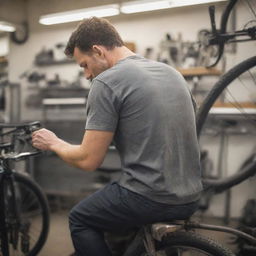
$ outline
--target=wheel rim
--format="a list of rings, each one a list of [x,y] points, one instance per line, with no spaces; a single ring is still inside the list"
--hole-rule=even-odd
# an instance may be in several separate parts
[[[198,135],[200,136],[202,130],[209,119],[209,112],[214,110],[211,108],[221,106],[221,104],[226,108],[228,107],[236,109],[236,113],[241,113],[241,117],[249,122],[251,122],[252,119],[248,112],[253,112],[252,110],[246,111],[244,110],[247,105],[247,109],[251,109],[255,108],[256,104],[256,57],[253,57],[245,62],[238,65],[233,68],[223,76],[213,88],[211,92],[210,92],[201,106],[197,115],[197,127]],[[247,99],[246,105],[238,99],[239,97],[241,100],[241,95],[243,102],[246,97]],[[238,92],[237,94],[236,89]]]
[[[253,115],[256,114],[255,108],[256,106],[256,67],[254,66],[247,71],[242,74],[231,82],[215,101],[213,106],[210,111],[210,113],[219,113],[221,116],[221,111],[223,110],[223,113],[231,113],[231,115],[239,115],[239,119],[242,119],[247,122],[249,126],[248,128],[252,131],[256,131],[256,122],[254,117],[253,119]],[[230,128],[231,129],[234,124],[232,122],[224,124],[222,120],[217,124],[222,128]],[[214,119],[215,124],[218,119]],[[210,121],[208,117],[208,122]],[[220,109],[221,106],[223,109]],[[209,124],[212,125],[212,122]]]

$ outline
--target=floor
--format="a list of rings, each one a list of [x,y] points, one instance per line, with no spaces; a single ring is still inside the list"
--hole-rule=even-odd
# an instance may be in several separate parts
[[[72,243],[69,232],[68,221],[68,211],[66,210],[60,210],[62,211],[57,211],[51,214],[51,219],[49,236],[45,245],[41,251],[38,256],[68,256],[74,251]]]
[[[68,223],[68,210],[55,210],[51,215],[50,232],[46,244],[42,250],[39,254],[39,256],[69,256],[74,251],[73,248],[69,232]],[[209,237],[210,237],[216,240],[222,244],[225,244],[226,246],[234,251],[237,247],[231,243],[233,235],[228,235],[220,232],[206,231],[200,231]],[[204,218],[203,222],[209,224],[214,224],[223,225],[220,220]]]

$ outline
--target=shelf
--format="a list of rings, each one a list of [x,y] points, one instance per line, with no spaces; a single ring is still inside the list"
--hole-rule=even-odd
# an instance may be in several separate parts
[[[48,106],[65,105],[85,105],[86,101],[86,99],[84,98],[44,98],[42,102],[44,106]]]
[[[0,67],[3,68],[7,66],[8,65],[8,61],[6,57],[2,56],[0,56]]]
[[[246,114],[255,115],[256,113],[256,104],[255,104],[251,102],[233,102],[235,103],[230,102],[224,103],[220,102],[216,102],[210,110],[209,114],[224,115],[242,115]]]
[[[53,87],[48,86],[50,87],[40,89],[40,92],[43,98],[74,98],[87,97],[89,92],[89,90],[81,87],[67,87],[51,86]]]
[[[38,66],[50,66],[54,65],[67,64],[71,64],[76,62],[72,59],[65,59],[63,60],[58,60],[60,61],[55,60],[39,61],[35,61],[35,65]]]
[[[243,108],[254,109],[256,109],[256,104],[251,102],[241,102],[235,103],[229,102],[225,103],[221,102],[217,102],[212,106],[215,108],[237,108],[233,106],[235,106]]]
[[[0,63],[7,63],[8,62],[6,57],[2,56],[0,56]]]
[[[223,72],[215,68],[197,67],[192,67],[190,68],[185,69],[181,68],[177,68],[178,71],[185,77],[202,76],[220,76],[222,73]]]
[[[217,107],[212,107],[209,113],[217,115],[218,114],[223,115],[243,115],[247,114],[252,115],[256,115],[256,108],[243,108],[241,112],[238,108],[233,108],[223,107],[225,108]]]
[[[70,90],[70,92],[74,91],[81,92],[88,91],[88,89],[81,87],[74,87],[76,86],[70,87],[72,86],[67,87],[53,86],[49,86],[45,88],[40,88],[40,91],[45,92],[49,92],[58,91],[56,92],[64,91],[69,92]]]

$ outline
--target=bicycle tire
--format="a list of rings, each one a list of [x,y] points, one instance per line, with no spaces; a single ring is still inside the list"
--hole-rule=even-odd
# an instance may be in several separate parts
[[[161,243],[157,246],[157,250],[164,250],[166,255],[166,256],[170,256],[175,255],[170,252],[174,250],[172,249],[177,247],[177,248],[181,247],[194,249],[198,251],[199,252],[205,253],[205,255],[214,256],[234,256],[234,254],[227,248],[221,245],[217,242],[207,237],[206,237],[194,232],[178,231],[179,232],[170,233],[164,237]]]
[[[1,208],[0,215],[0,256],[4,255],[9,253],[8,241],[8,237],[6,221],[6,216],[5,211],[1,210],[5,208],[4,195],[4,185],[3,176],[0,176],[0,210]]]
[[[37,241],[34,243],[32,248],[29,248],[29,251],[25,254],[21,254],[24,255],[29,256],[33,256],[37,255],[42,248],[45,243],[47,239],[49,228],[50,219],[49,216],[49,208],[46,197],[45,196],[40,187],[29,177],[19,173],[14,172],[13,175],[14,179],[14,183],[21,187],[26,188],[26,194],[27,198],[29,196],[27,193],[33,193],[40,206],[41,211],[42,223],[42,227],[40,231],[40,235],[38,237]],[[12,256],[10,251],[9,254]]]
[[[209,112],[211,108],[214,104],[216,100],[224,90],[224,89],[228,87],[229,84],[241,75],[253,67],[256,66],[256,56],[255,56],[243,61],[232,68],[220,78],[218,82],[214,85],[212,89],[203,102],[198,111],[197,116],[196,125],[197,123],[197,133],[198,137],[200,136],[202,129]]]

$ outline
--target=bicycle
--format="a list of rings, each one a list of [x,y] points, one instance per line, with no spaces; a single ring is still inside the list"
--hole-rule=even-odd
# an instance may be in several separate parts
[[[157,223],[143,227],[137,234],[137,239],[135,238],[124,255],[147,255],[151,256],[162,255],[166,255],[170,256],[177,255],[234,255],[233,253],[221,245],[194,232],[194,229],[203,229],[228,233],[232,234],[245,240],[256,249],[256,233],[254,229],[250,234],[246,233],[239,230],[228,227],[198,223],[188,220],[182,221],[175,221],[167,223]],[[208,45],[213,45],[217,46],[218,53],[214,62],[207,67],[215,66],[219,62],[224,51],[225,44],[231,42],[238,42],[256,40],[256,25],[248,26],[254,23],[252,21],[248,22],[245,27],[241,30],[236,31],[232,33],[227,33],[227,23],[231,12],[238,0],[229,0],[229,1],[222,15],[221,21],[220,30],[216,30],[215,19],[215,10],[212,5],[209,10],[212,27],[212,33],[208,34],[208,38],[205,43]],[[253,75],[255,71],[256,61],[256,55],[237,65],[221,77],[205,99],[197,114],[197,126],[198,138],[200,135],[204,124],[211,108],[214,104],[216,100],[227,87],[237,78],[247,72],[256,86],[256,80]],[[226,178],[218,180],[208,179],[203,179],[204,189],[204,193],[220,193],[231,188],[256,174],[256,158],[245,164],[240,172]],[[255,123],[251,115],[241,110],[241,104],[236,103],[241,112],[250,122]],[[253,9],[252,12],[256,19],[256,14]],[[144,240],[144,245],[138,242]],[[243,39],[235,39],[241,37],[242,35]],[[247,1],[250,8],[249,1]],[[251,70],[254,68],[253,73]]]
[[[45,196],[40,188],[29,176],[14,170],[12,165],[15,161],[26,160],[28,157],[35,156],[41,153],[40,151],[20,152],[16,149],[26,148],[27,144],[30,140],[32,131],[40,126],[40,122],[34,122],[23,124],[0,124],[2,143],[0,145],[1,154],[0,155],[0,242],[0,256],[10,256],[14,255],[23,256],[36,256],[46,241],[49,228],[49,207]],[[8,142],[2,142],[8,136]]]
[[[244,105],[237,102],[230,102],[236,100],[227,87],[232,89],[240,80],[239,86],[242,84],[248,91],[250,87],[256,88],[256,81],[255,77],[256,67],[256,54],[238,64],[225,73],[213,87],[203,102],[199,109],[197,116],[197,130],[198,136],[200,136],[202,129],[211,108],[218,102],[225,102],[224,95],[225,88],[230,98],[225,100],[230,103],[230,106],[237,108],[242,115],[251,121],[250,114],[243,110]],[[211,34],[206,34],[202,44],[208,46],[217,46],[218,52],[216,56],[216,60],[207,67],[213,67],[219,62],[224,52],[225,44],[231,43],[253,41],[251,40],[256,40],[256,10],[253,7],[253,1],[246,0],[247,3],[253,15],[253,20],[251,20],[245,24],[242,30],[235,31],[232,33],[227,33],[227,24],[232,10],[239,0],[229,0],[229,1],[221,17],[220,29],[216,30],[215,15],[215,10],[214,6],[210,6],[209,8],[212,30]],[[253,83],[247,87],[244,81],[248,83],[248,79]],[[248,25],[255,23],[255,24],[250,26]],[[222,99],[218,98],[222,95]]]
[[[142,227],[137,233],[133,241],[129,246],[124,255],[136,255],[140,256],[145,255],[151,256],[162,255],[174,256],[196,255],[229,256],[233,256],[234,254],[223,246],[211,239],[205,237],[194,232],[194,229],[205,229],[225,232],[234,234],[245,239],[256,246],[256,238],[248,234],[232,228],[198,223],[193,222],[189,220],[185,220],[183,221],[175,221],[163,223],[156,223]],[[221,180],[219,183],[205,180],[204,182],[206,190],[213,189],[217,191],[222,191],[222,190],[233,186],[244,180],[255,173],[255,161],[250,166],[246,165],[246,169],[238,175],[227,180]],[[202,126],[209,111],[207,108],[199,111],[198,125],[202,125],[198,129],[199,135]],[[225,79],[227,86],[230,82],[230,78]],[[248,69],[248,65],[245,65],[245,67],[241,73]],[[250,64],[249,67],[254,67],[255,63],[253,58],[253,64]],[[140,242],[144,240],[144,245]],[[233,3],[237,1],[229,1]]]
[[[204,100],[197,113],[197,132],[199,139],[205,125],[210,112],[216,106],[222,106],[227,109],[232,107],[232,111],[239,114],[239,115],[245,122],[249,129],[255,130],[256,121],[255,117],[256,111],[255,106],[256,99],[252,99],[253,103],[247,102],[238,102],[234,94],[236,88],[241,95],[242,89],[245,89],[247,98],[249,100],[251,95],[256,95],[256,55],[249,58],[236,65],[223,75],[212,88]],[[242,30],[235,31],[232,33],[227,33],[227,23],[232,10],[239,0],[229,0],[221,18],[220,29],[216,30],[214,8],[210,7],[209,9],[212,27],[212,33],[208,35],[208,40],[206,40],[208,44],[217,46],[218,52],[216,59],[213,64],[209,65],[211,67],[217,65],[223,55],[225,44],[230,43],[256,40],[256,11],[252,7],[250,1],[245,1],[251,9],[254,19],[247,22]],[[219,180],[205,179],[205,183],[211,187],[216,184],[218,188],[212,190],[210,189],[208,194],[209,198],[213,194],[226,190],[246,179],[254,174],[255,165],[251,157],[251,161],[241,168],[240,172],[224,179]],[[222,127],[226,128],[229,126],[235,126],[236,122],[229,122],[221,123]],[[248,166],[248,171],[242,171]],[[223,187],[219,185],[223,182]]]
[[[212,31],[210,32],[207,30],[203,30],[201,36],[200,41],[201,51],[205,51],[211,53],[218,51],[211,57],[215,58],[212,63],[206,64],[208,68],[216,66],[220,60],[224,53],[225,45],[230,43],[245,42],[256,40],[256,21],[255,19],[256,15],[255,6],[253,5],[253,1],[248,0],[242,1],[247,4],[250,11],[252,13],[253,19],[247,22],[242,29],[231,32],[227,32],[228,22],[232,12],[237,4],[238,0],[229,0],[221,16],[220,26],[218,30],[216,27],[215,14],[215,6],[210,6],[209,11],[211,26]],[[212,49],[213,47],[218,49]]]

